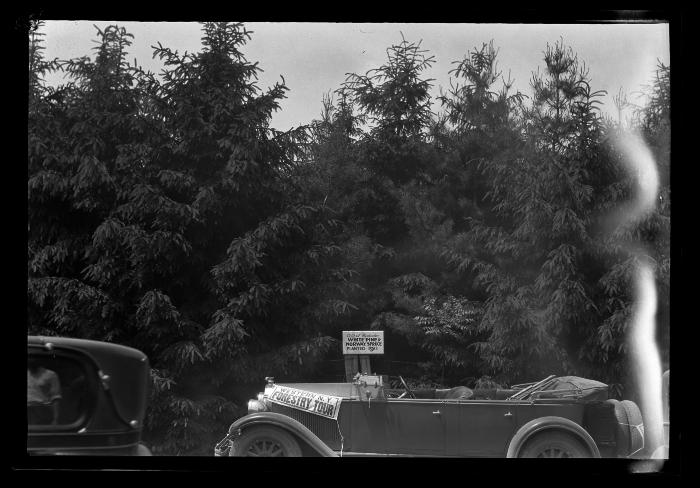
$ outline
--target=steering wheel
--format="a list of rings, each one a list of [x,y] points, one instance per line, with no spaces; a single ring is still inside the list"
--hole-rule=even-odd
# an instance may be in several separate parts
[[[412,391],[408,386],[402,376],[398,376],[401,382],[403,387],[406,391],[406,392],[402,394],[397,398],[402,398],[407,395],[411,398],[416,398],[413,392]]]

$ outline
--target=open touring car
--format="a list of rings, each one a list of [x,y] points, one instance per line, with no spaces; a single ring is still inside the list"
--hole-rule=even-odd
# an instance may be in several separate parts
[[[401,378],[402,390],[385,387],[387,376],[357,374],[352,382],[277,384],[270,377],[264,391],[248,403],[248,414],[234,422],[226,435],[215,447],[216,456],[359,456],[522,457],[637,457],[644,451],[644,428],[640,409],[630,400],[619,401],[608,398],[608,387],[604,383],[577,377],[549,377],[534,383],[514,386],[509,389],[470,389],[465,387],[412,390]]]

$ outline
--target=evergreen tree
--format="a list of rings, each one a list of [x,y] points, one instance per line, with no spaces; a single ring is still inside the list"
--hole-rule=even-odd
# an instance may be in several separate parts
[[[377,177],[386,177],[396,183],[406,182],[422,169],[421,146],[432,117],[430,95],[431,79],[423,78],[423,72],[431,67],[434,62],[434,56],[426,56],[426,50],[420,49],[420,43],[407,42],[402,36],[402,41],[387,49],[387,62],[380,67],[369,71],[365,75],[349,74],[343,86],[344,90],[349,93],[357,107],[373,125],[368,137],[364,140],[362,157],[365,165],[374,170]]]
[[[448,155],[445,163],[450,169],[450,174],[453,185],[446,194],[459,196],[457,212],[465,214],[463,218],[453,218],[462,225],[457,230],[466,231],[468,218],[484,217],[484,213],[490,211],[487,199],[488,179],[483,170],[486,159],[502,159],[518,151],[522,144],[518,125],[524,95],[519,92],[511,93],[512,79],[505,80],[498,68],[497,53],[492,41],[468,52],[464,59],[453,62],[455,66],[450,72],[455,78],[450,80],[451,87],[447,94],[442,94],[439,98],[451,129],[448,146]],[[500,80],[503,84],[498,92],[496,85]]]
[[[363,75],[350,74],[334,96],[325,95],[320,120],[284,133],[268,126],[288,88],[283,81],[262,92],[257,85],[258,64],[248,62],[241,50],[251,35],[241,24],[204,23],[201,52],[180,54],[158,44],[153,53],[166,65],[159,77],[126,62],[132,36],[116,25],[99,31],[95,57],[49,62],[43,60],[40,25],[30,33],[28,118],[28,333],[83,337],[135,346],[150,355],[153,382],[145,438],[156,454],[207,454],[267,374],[290,380],[331,379],[322,360],[340,356],[336,341],[343,329],[385,329],[391,348],[374,370],[395,360],[415,362],[419,368],[381,371],[408,376],[418,385],[515,383],[559,372],[588,376],[612,383],[622,382],[626,328],[631,308],[632,243],[656,263],[661,344],[668,342],[670,190],[670,70],[661,64],[646,105],[637,110],[635,122],[660,166],[661,190],[657,208],[636,225],[612,232],[601,225],[604,216],[633,197],[634,182],[611,141],[620,127],[603,124],[586,69],[562,42],[546,46],[544,71],[533,74],[530,102],[499,73],[493,43],[484,44],[454,63],[452,87],[439,97],[444,113],[431,113],[430,81],[424,77],[434,58],[406,39],[388,49],[386,64]],[[70,80],[56,88],[44,86],[43,76],[58,69],[66,72]]]
[[[600,290],[598,302],[604,319],[584,344],[583,351],[594,367],[593,372],[601,377],[610,376],[622,388],[631,381],[628,375],[618,373],[628,367],[626,339],[634,304],[634,272],[641,262],[652,263],[656,277],[657,299],[657,337],[663,362],[667,365],[669,360],[670,290],[670,68],[660,63],[653,84],[647,90],[648,100],[641,106],[636,107],[631,127],[623,127],[621,122],[607,124],[601,152],[601,164],[595,186],[599,210],[604,222],[597,236],[595,250],[596,261],[602,265],[598,285]],[[629,137],[629,131],[638,133],[650,151],[659,176],[658,201],[653,209],[636,222],[630,224],[631,202],[636,198],[637,174],[629,171],[625,159],[615,142],[621,137]]]
[[[547,70],[542,74],[536,73],[532,78],[533,100],[522,116],[522,143],[508,143],[509,149],[501,157],[484,159],[483,167],[488,181],[488,197],[491,203],[490,213],[481,219],[474,219],[472,228],[462,236],[462,250],[453,259],[460,268],[476,271],[476,283],[483,287],[488,296],[479,329],[488,334],[488,339],[479,344],[479,351],[490,367],[489,373],[511,382],[553,373],[573,372],[577,359],[577,331],[595,319],[595,305],[591,299],[585,274],[585,251],[589,241],[588,229],[592,205],[589,175],[595,160],[595,146],[600,128],[600,119],[595,106],[600,93],[591,91],[585,68],[580,66],[574,54],[561,43],[547,47],[544,58]]]
[[[340,282],[345,278],[322,264],[337,251],[326,240],[328,224],[322,210],[301,203],[289,175],[298,161],[301,131],[282,133],[269,129],[269,119],[287,89],[281,82],[262,94],[254,82],[259,67],[247,61],[239,49],[250,35],[241,24],[206,23],[201,53],[180,55],[160,45],[154,52],[166,65],[160,78],[125,62],[131,35],[115,25],[101,31],[95,62],[86,57],[61,64],[73,79],[53,97],[41,96],[30,104],[29,145],[29,333],[58,334],[118,342],[144,350],[151,360],[153,384],[145,434],[155,453],[203,455],[237,414],[233,400],[244,401],[251,393],[236,391],[227,382],[259,384],[265,374],[262,365],[279,370],[310,361],[331,346],[333,340],[317,331],[301,319],[314,299],[296,300],[307,283]]]
[[[364,76],[351,74],[338,92],[339,98],[337,108],[326,96],[321,119],[315,124],[317,136],[313,145],[313,162],[304,174],[311,177],[312,198],[321,199],[333,210],[344,228],[338,238],[348,267],[355,271],[352,302],[356,307],[343,321],[349,328],[383,328],[394,346],[383,360],[401,359],[421,364],[424,381],[431,384],[460,373],[467,361],[473,366],[473,352],[460,350],[458,344],[449,345],[449,338],[455,335],[453,328],[470,328],[477,310],[471,303],[453,295],[460,294],[462,277],[446,269],[441,247],[454,231],[451,217],[464,218],[454,195],[450,176],[459,174],[459,169],[445,166],[443,148],[430,134],[434,125],[430,110],[429,81],[420,75],[433,61],[417,45],[404,40],[388,49],[388,63]],[[445,322],[444,307],[463,307],[464,320]],[[357,130],[366,120],[373,123],[366,134]]]

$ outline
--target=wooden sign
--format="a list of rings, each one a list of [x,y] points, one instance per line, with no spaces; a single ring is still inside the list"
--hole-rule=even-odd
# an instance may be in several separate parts
[[[343,354],[348,355],[384,354],[384,331],[342,331],[342,342]]]

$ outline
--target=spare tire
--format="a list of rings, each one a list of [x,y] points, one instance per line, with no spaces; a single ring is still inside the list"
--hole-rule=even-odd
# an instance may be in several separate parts
[[[664,432],[664,443],[667,447],[669,443],[669,431],[670,427],[669,408],[670,407],[669,402],[670,401],[669,394],[670,370],[666,370],[663,374],[662,379],[662,389],[663,401],[662,405]]]
[[[627,410],[621,403],[621,402],[615,399],[610,399],[605,402],[613,405],[616,422],[615,432],[616,448],[616,453],[618,457],[627,457],[630,452],[630,434]]]
[[[668,459],[669,457],[668,451],[669,453],[668,445],[663,445],[656,448],[652,454],[651,453],[650,459]]]
[[[630,443],[628,456],[639,456],[645,445],[644,427],[642,414],[637,404],[630,400],[624,400],[620,403],[624,408],[627,414]]]

